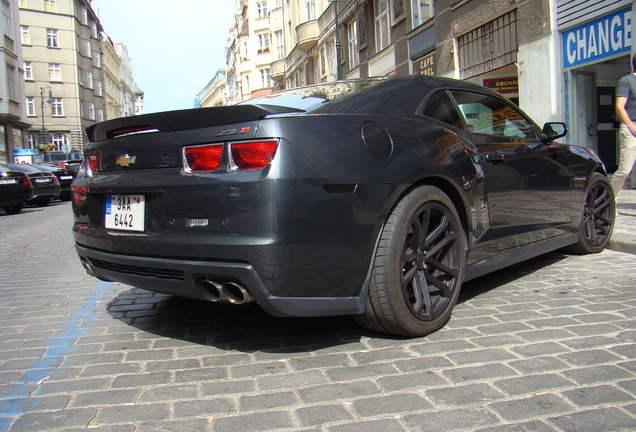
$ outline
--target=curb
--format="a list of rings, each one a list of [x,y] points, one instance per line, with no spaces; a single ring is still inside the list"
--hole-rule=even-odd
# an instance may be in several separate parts
[[[632,254],[636,254],[636,235],[622,232],[614,232],[607,247],[606,248],[614,251],[628,253]]]

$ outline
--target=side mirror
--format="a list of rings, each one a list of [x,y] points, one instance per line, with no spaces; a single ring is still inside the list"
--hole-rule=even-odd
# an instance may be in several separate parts
[[[568,131],[567,126],[562,122],[548,122],[543,126],[542,133],[543,138],[545,142],[550,142],[562,137],[566,135]]]

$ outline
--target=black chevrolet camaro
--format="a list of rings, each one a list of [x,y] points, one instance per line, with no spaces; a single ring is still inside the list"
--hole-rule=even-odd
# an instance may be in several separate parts
[[[609,240],[614,225],[615,201],[603,164],[590,149],[554,142],[567,133],[564,123],[548,123],[541,129],[517,107],[495,92],[463,81],[429,77],[395,77],[334,82],[279,92],[233,106],[167,112],[111,120],[89,127],[85,160],[73,185],[74,233],[77,252],[88,272],[98,278],[183,297],[238,304],[255,301],[268,313],[278,316],[320,316],[349,314],[371,330],[406,336],[424,335],[442,327],[450,319],[462,282],[559,248],[576,253],[602,252]]]

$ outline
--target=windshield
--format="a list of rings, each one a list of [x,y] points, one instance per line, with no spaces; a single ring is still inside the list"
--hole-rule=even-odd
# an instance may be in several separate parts
[[[244,102],[238,105],[277,106],[282,106],[305,112],[314,111],[330,101],[336,100],[355,93],[365,88],[370,87],[386,80],[386,78],[373,78],[371,79],[365,79],[342,81],[338,81],[285,90],[258,97]]]

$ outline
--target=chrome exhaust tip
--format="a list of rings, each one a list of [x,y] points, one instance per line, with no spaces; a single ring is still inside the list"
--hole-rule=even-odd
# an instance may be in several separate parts
[[[243,286],[235,282],[227,282],[222,285],[222,294],[230,303],[238,305],[248,303],[254,301],[253,297],[249,293]]]
[[[226,300],[223,292],[222,285],[216,282],[206,279],[202,279],[197,284],[203,296],[208,300],[214,302],[221,302]]]

